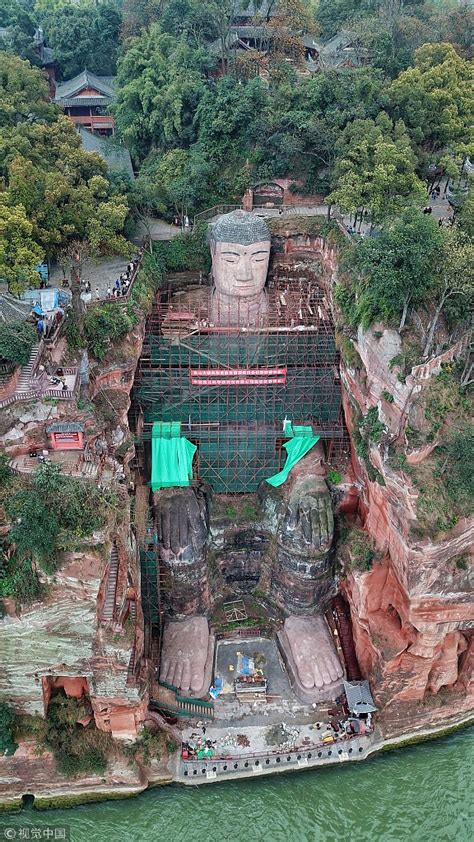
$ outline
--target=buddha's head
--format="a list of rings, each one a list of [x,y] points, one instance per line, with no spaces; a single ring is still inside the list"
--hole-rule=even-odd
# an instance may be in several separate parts
[[[217,294],[239,298],[251,297],[260,294],[264,287],[268,269],[270,250],[270,232],[264,220],[250,212],[238,210],[218,218],[217,222],[210,225],[208,237],[211,251],[213,280]]]

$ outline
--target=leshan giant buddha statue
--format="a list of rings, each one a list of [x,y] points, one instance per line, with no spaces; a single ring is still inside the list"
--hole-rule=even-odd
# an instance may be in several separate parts
[[[319,612],[332,587],[332,559],[333,517],[330,497],[324,478],[323,453],[317,444],[292,470],[283,485],[275,489],[263,482],[259,491],[269,534],[276,535],[271,562],[270,594],[290,614],[279,637],[283,655],[298,694],[306,701],[313,701],[340,685],[342,671],[323,618]],[[209,497],[202,488],[163,488],[154,493],[154,507],[160,559],[171,580],[168,602],[171,617],[164,637],[161,677],[186,692],[202,695],[209,680],[209,665],[212,661],[212,646],[206,633],[207,621],[205,616],[211,608],[212,598],[207,569],[209,522]],[[235,331],[255,331],[264,336],[276,305],[276,292],[265,289],[270,253],[270,232],[265,222],[251,212],[237,211],[222,217],[210,227],[208,236],[212,259],[212,286],[198,289],[186,297],[184,311],[195,312],[195,325],[206,330],[229,331],[229,344],[235,340]],[[293,311],[300,314],[302,291],[286,291],[285,305],[292,304],[291,296],[299,296]],[[275,418],[270,422],[281,425],[282,418]],[[173,299],[169,312],[172,318],[175,305]],[[223,425],[228,419],[218,418]]]

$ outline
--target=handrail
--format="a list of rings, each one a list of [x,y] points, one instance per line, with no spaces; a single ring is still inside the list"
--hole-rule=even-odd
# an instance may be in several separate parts
[[[193,227],[199,222],[205,221],[214,217],[215,216],[230,212],[242,208],[242,204],[219,204],[200,212],[194,216]]]
[[[217,756],[215,755],[211,758],[187,758],[182,761],[186,763],[218,762],[235,761],[246,761],[249,759],[259,759],[278,756],[305,754],[322,749],[327,749],[340,748],[355,739],[362,739],[371,735],[350,734],[344,737],[331,743],[312,743],[299,748],[287,749],[282,749],[265,752],[255,753],[247,753],[239,755],[231,755]]]
[[[176,693],[176,701],[179,703],[197,705],[202,705],[202,706],[213,710],[215,705],[211,702],[201,699],[183,696],[179,692],[179,688],[169,683],[162,679],[158,679],[158,685],[162,687]]]
[[[214,706],[213,703],[202,699],[198,699],[184,696],[177,694],[176,697],[178,704],[190,704],[204,707],[209,709],[214,710]]]

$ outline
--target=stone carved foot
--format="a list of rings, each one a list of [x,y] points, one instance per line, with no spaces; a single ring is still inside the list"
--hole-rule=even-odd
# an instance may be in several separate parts
[[[210,684],[213,659],[214,639],[210,634],[207,619],[202,616],[195,616],[180,622],[171,621],[166,624],[163,637],[163,643],[160,672],[160,679],[180,689],[182,693],[197,696],[207,695]]]
[[[291,616],[286,619],[284,626],[278,637],[280,647],[297,695],[304,701],[310,702],[334,698],[342,689],[343,670],[327,625],[323,616],[318,615],[311,617],[303,617]]]

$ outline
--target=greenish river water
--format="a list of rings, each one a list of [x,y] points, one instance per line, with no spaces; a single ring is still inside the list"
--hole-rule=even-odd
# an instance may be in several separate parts
[[[168,786],[149,791],[137,798],[44,813],[25,811],[8,819],[8,826],[17,829],[28,825],[41,828],[69,826],[72,842],[208,842],[340,842],[453,842],[470,842],[474,837],[474,728],[447,738],[379,756],[361,763],[259,779],[194,787]],[[0,827],[6,826],[5,816],[0,822]]]

